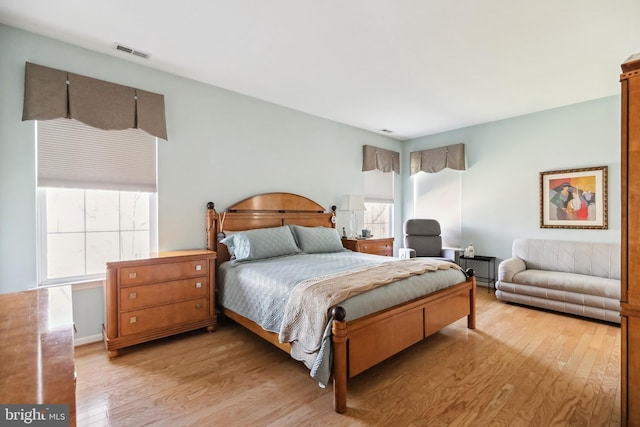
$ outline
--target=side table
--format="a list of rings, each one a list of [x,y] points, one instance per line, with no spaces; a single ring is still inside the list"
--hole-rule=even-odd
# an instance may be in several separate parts
[[[343,238],[342,241],[343,247],[352,251],[386,256],[393,256],[393,245],[394,237],[388,238],[377,238],[355,239]]]
[[[495,282],[496,278],[495,271],[495,267],[496,257],[492,256],[474,255],[476,256],[471,257],[460,255],[460,261],[464,270],[468,269],[467,268],[468,261],[476,261],[483,262],[487,263],[487,273],[485,277],[476,275],[476,279],[487,282],[488,286],[488,292],[490,292],[492,285],[495,289]]]

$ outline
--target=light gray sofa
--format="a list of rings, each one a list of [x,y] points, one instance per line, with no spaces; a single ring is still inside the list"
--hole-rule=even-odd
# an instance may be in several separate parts
[[[595,243],[533,239],[515,239],[512,248],[512,257],[503,261],[499,265],[495,294],[498,299],[612,322],[620,323],[620,245],[609,243]]]

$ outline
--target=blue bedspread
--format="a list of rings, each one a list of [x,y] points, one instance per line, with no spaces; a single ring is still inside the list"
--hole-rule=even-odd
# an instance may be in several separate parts
[[[222,306],[254,321],[268,331],[279,333],[284,311],[291,290],[298,284],[310,278],[351,270],[392,261],[393,258],[346,251],[322,254],[300,254],[254,261],[231,261],[221,264],[219,271],[218,294],[219,302]],[[412,277],[388,284],[348,299],[340,304],[347,312],[346,320],[351,320],[416,298],[464,281],[466,277],[462,271],[454,269],[447,269]],[[323,386],[329,381],[331,370],[330,338],[331,322],[325,328],[323,341],[317,353],[303,361],[311,371],[311,375]]]

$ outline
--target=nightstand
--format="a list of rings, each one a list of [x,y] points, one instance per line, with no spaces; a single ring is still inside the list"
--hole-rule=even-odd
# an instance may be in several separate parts
[[[357,252],[388,256],[393,256],[393,244],[394,238],[390,237],[391,238],[378,238],[356,239],[343,238],[342,243],[345,248]]]

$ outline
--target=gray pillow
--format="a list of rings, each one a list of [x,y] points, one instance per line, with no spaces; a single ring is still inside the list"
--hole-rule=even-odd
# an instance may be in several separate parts
[[[298,245],[302,251],[309,254],[314,253],[319,253],[338,252],[344,250],[341,239],[336,229],[321,226],[317,227],[306,227],[295,225],[291,225],[297,240]]]
[[[288,226],[280,226],[282,227],[266,228],[250,230],[235,233],[220,242],[225,244],[234,255],[236,260],[256,260],[299,253],[300,249],[297,246],[292,233]]]

